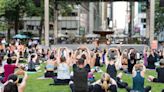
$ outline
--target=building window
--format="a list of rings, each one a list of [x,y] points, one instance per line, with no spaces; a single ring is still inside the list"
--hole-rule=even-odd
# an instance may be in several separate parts
[[[67,28],[67,30],[77,30],[77,28]]]
[[[146,28],[146,25],[143,25],[143,28]]]
[[[53,25],[51,23],[49,26],[50,31],[51,30],[53,30]]]
[[[147,6],[146,2],[142,2],[141,5],[142,9],[141,7],[141,12],[146,12],[147,7],[145,6]]]
[[[61,30],[67,30],[67,28],[66,27],[62,27]]]
[[[71,12],[69,13],[68,13],[65,15],[63,16],[78,16],[78,13],[76,12]]]
[[[72,11],[71,16],[78,16],[77,12],[73,12]]]
[[[141,23],[146,23],[146,18],[141,18]]]

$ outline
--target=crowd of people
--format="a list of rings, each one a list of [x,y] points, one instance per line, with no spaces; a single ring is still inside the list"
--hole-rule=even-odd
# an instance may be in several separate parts
[[[72,92],[118,92],[118,88],[126,89],[129,92],[147,92],[151,91],[151,86],[145,86],[144,84],[145,78],[152,82],[164,83],[164,55],[163,50],[155,50],[144,48],[142,53],[133,48],[126,49],[121,51],[120,47],[112,48],[93,48],[92,50],[88,48],[84,45],[76,48],[78,49],[73,49],[65,47],[48,49],[45,49],[38,46],[38,43],[34,43],[30,40],[28,44],[24,44],[20,41],[13,41],[7,45],[3,43],[0,44],[0,80],[2,84],[3,82],[2,92],[24,92],[28,78],[27,72],[37,72],[41,63],[46,66],[43,68],[45,69],[44,76],[46,78],[52,78],[54,83],[51,85],[69,85]],[[133,77],[132,87],[129,86],[127,81],[122,80],[123,73],[126,73]],[[152,69],[156,69],[157,75],[157,79],[151,75],[146,78],[145,76],[145,72]],[[101,74],[101,78],[97,80],[94,76],[96,72]],[[101,67],[106,67],[104,72]],[[20,74],[24,78],[19,78]],[[25,58],[25,62],[21,61]]]

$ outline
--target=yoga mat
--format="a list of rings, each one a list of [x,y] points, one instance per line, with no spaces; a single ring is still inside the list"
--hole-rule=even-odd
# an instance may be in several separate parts
[[[27,74],[34,74],[38,72],[31,72],[27,71]]]
[[[50,78],[47,78],[43,76],[40,77],[36,79],[42,80],[51,79],[53,78],[48,77]]]

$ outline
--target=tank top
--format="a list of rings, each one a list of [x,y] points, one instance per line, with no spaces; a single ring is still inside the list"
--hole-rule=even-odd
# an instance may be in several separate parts
[[[31,70],[35,70],[35,63],[31,60],[28,64],[28,69]]]
[[[141,92],[144,92],[144,78],[141,76],[140,71],[137,71],[137,73],[135,77],[133,77],[133,90]]]
[[[111,77],[112,78],[116,80],[117,71],[115,65],[114,64],[112,65],[108,64],[107,68],[107,72]]]
[[[57,68],[57,79],[70,79],[70,73],[69,66],[65,63],[60,63]]]
[[[100,57],[96,57],[95,67],[96,66],[100,66]]]

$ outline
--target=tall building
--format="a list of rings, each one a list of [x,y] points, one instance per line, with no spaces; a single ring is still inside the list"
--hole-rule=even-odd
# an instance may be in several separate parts
[[[138,34],[140,37],[146,37],[146,2],[138,2],[136,3],[135,4],[135,9],[136,7],[135,12],[134,27],[134,35]]]
[[[101,26],[106,24],[107,13],[106,10],[107,5],[106,2],[82,2],[82,3],[78,5],[74,5],[74,10],[73,8],[72,12],[71,12],[64,16],[65,15],[59,15],[58,18],[58,28],[57,33],[60,34],[66,34],[71,33],[75,35],[82,35],[90,33],[93,33],[94,30],[99,30]],[[31,32],[35,34],[38,35],[39,31],[40,24],[41,18],[39,17],[24,17],[24,18],[20,20],[23,21],[23,29],[18,31]],[[49,27],[49,31],[50,37],[52,37],[54,36],[53,21],[54,20],[50,20]],[[42,34],[44,34],[44,29],[43,32]]]
[[[75,7],[73,11],[66,16],[59,16],[58,19],[58,32],[63,34],[67,33],[71,33],[75,35],[81,35],[86,33],[87,31],[88,33],[89,27],[89,23],[88,19],[89,21],[88,15],[89,17],[89,3],[85,2],[86,3],[83,3],[79,5],[75,5],[74,7]]]
[[[104,27],[105,29],[104,25],[106,25],[107,11],[107,4],[104,2],[90,2],[89,5],[89,33],[91,34],[94,32],[92,31],[97,31],[102,29]]]

